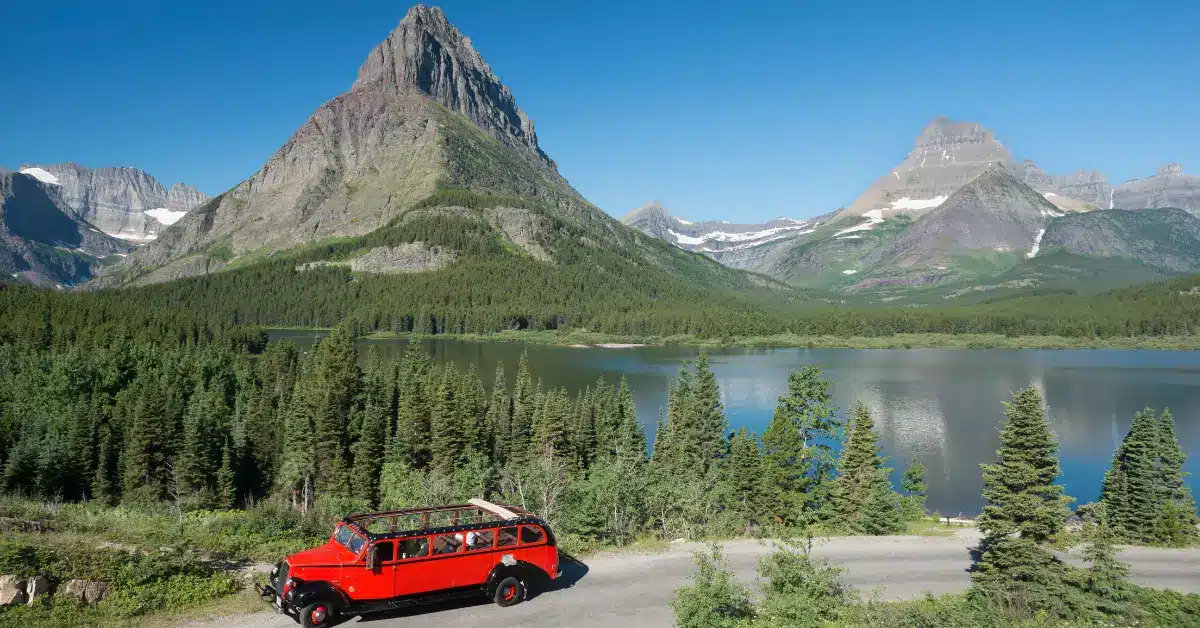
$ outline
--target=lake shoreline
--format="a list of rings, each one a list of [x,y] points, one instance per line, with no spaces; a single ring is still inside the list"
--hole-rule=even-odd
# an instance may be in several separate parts
[[[1026,336],[1010,337],[998,334],[898,334],[882,337],[807,336],[791,334],[722,338],[703,338],[687,335],[639,337],[584,332],[528,331],[506,331],[483,334],[428,334],[377,332],[364,336],[369,339],[450,339],[473,342],[506,342],[581,348],[623,349],[647,346],[683,346],[705,348],[830,348],[853,349],[904,349],[927,348],[954,349],[1073,349],[1172,350],[1191,351],[1200,350],[1200,335],[1093,338],[1081,338],[1054,336]],[[289,327],[288,331],[300,331]]]

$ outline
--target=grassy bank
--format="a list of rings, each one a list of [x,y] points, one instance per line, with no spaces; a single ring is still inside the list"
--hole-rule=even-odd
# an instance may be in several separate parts
[[[683,346],[707,348],[728,347],[763,348],[829,348],[884,349],[939,348],[964,349],[1124,349],[1179,350],[1200,350],[1200,335],[1182,336],[1098,337],[1026,336],[1011,337],[997,334],[896,334],[891,336],[871,337],[810,336],[791,334],[742,337],[704,338],[688,335],[660,336],[629,336],[602,334],[583,331],[507,331],[488,334],[461,334],[433,336],[422,334],[399,334],[379,332],[367,337],[377,339],[402,338],[433,338],[485,342],[511,342],[540,345],[593,347],[607,345]]]

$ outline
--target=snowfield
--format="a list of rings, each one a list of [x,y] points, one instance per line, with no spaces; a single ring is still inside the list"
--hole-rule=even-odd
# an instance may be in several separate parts
[[[60,185],[59,179],[51,173],[41,168],[36,167],[21,169],[20,173],[33,177],[44,183],[55,185]]]
[[[165,225],[172,225],[184,216],[188,212],[184,211],[175,211],[164,208],[155,208],[157,209],[145,210],[143,213],[155,219],[159,222]]]

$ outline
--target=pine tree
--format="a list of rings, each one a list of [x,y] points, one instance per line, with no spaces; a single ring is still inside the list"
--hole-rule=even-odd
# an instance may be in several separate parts
[[[517,462],[527,461],[533,435],[533,416],[538,404],[537,394],[528,367],[528,355],[526,350],[521,356],[518,363],[517,377],[513,388],[511,430],[506,448],[509,458]]]
[[[183,438],[174,465],[180,492],[190,495],[209,487],[212,472],[210,455],[208,449],[214,435],[209,420],[210,409],[206,407],[209,397],[203,387],[198,384],[188,404],[183,426]]]
[[[836,466],[834,453],[827,443],[838,438],[840,426],[831,405],[830,382],[824,378],[819,368],[805,366],[801,371],[789,373],[787,393],[779,397],[771,422],[763,436],[764,456],[764,471],[768,491],[772,493],[773,513],[779,520],[790,523],[799,519],[804,511],[819,509],[830,489]]]
[[[840,475],[836,481],[834,489],[835,498],[834,505],[839,524],[854,530],[862,530],[863,508],[875,485],[885,461],[881,455],[873,420],[867,407],[859,401],[855,406],[848,436],[845,442],[839,464]]]
[[[300,394],[297,390],[281,414],[285,417],[283,444],[280,460],[277,485],[290,496],[294,508],[307,513],[315,498],[314,466],[312,452],[316,445],[312,421],[309,414],[299,398]],[[303,378],[297,380],[297,388],[301,385]]]
[[[1133,541],[1148,543],[1155,541],[1159,509],[1158,499],[1161,495],[1162,479],[1159,470],[1160,435],[1153,412],[1148,408],[1136,413],[1127,433],[1114,456],[1113,463],[1102,490],[1101,500],[1108,502],[1111,524],[1122,537]]]
[[[457,410],[459,414],[459,423],[463,432],[464,445],[470,450],[489,457],[492,447],[492,434],[487,423],[487,401],[486,392],[473,364],[471,364],[461,380],[458,396]]]
[[[613,452],[617,458],[626,459],[642,462],[646,461],[646,435],[637,417],[636,409],[626,376],[622,376],[617,393],[616,403],[603,404],[614,408],[613,427],[613,437],[614,447]],[[605,392],[611,395],[613,391],[611,387],[606,387]]]
[[[1197,520],[1195,501],[1184,481],[1187,474],[1183,470],[1186,460],[1186,455],[1177,439],[1173,417],[1169,410],[1164,410],[1157,423],[1159,438],[1159,465],[1162,489],[1158,501],[1159,511],[1155,537],[1163,544],[1174,546],[1188,546],[1196,544],[1198,540]]]
[[[904,509],[905,519],[911,521],[918,520],[925,516],[927,485],[925,480],[926,470],[924,465],[918,456],[914,455],[903,475],[902,487],[905,492],[904,502]]]
[[[461,416],[457,408],[458,401],[457,396],[460,386],[457,370],[453,362],[448,362],[444,368],[442,382],[436,394],[431,422],[431,441],[432,469],[449,476],[464,458],[465,442],[460,421]]]
[[[761,521],[762,510],[764,506],[761,485],[762,474],[760,452],[756,436],[743,427],[735,435],[731,443],[731,452],[728,470],[728,481],[730,486],[732,502],[729,506],[738,513],[744,524],[755,524]]]
[[[493,449],[490,455],[494,463],[500,465],[506,461],[508,454],[507,448],[509,439],[507,435],[511,434],[512,404],[511,399],[508,395],[506,377],[502,360],[497,366],[491,396],[488,404],[487,417],[487,425],[493,436]]]
[[[406,350],[397,384],[397,415],[394,440],[390,460],[404,463],[415,469],[424,469],[430,461],[430,438],[432,404],[431,397],[436,387],[432,385],[434,379],[430,364],[430,358],[419,342],[410,342]]]
[[[231,509],[236,505],[237,495],[237,487],[233,461],[230,450],[230,446],[226,445],[222,448],[221,463],[216,473],[217,495],[218,506],[223,509]]]
[[[859,529],[866,534],[877,535],[886,535],[899,533],[905,529],[904,522],[904,511],[899,495],[892,490],[889,479],[891,469],[885,468],[879,468],[862,507]]]
[[[1001,443],[995,464],[982,464],[985,506],[976,524],[984,536],[972,572],[973,594],[1008,607],[1022,605],[1026,611],[1045,610],[1060,615],[1070,615],[1072,598],[1064,583],[1065,568],[1045,546],[1064,527],[1067,511],[1062,486],[1054,483],[1060,474],[1057,443],[1044,416],[1042,396],[1035,388],[1028,388],[1014,394],[1013,401],[1005,405],[1006,422],[1000,433]]]
[[[1094,596],[1098,603],[1101,611],[1110,615],[1124,615],[1128,609],[1128,592],[1125,580],[1128,573],[1128,566],[1117,560],[1113,534],[1105,504],[1102,502],[1096,505],[1090,543],[1085,547],[1083,557],[1090,565],[1085,580],[1086,590]]]
[[[352,485],[354,496],[371,504],[377,503],[379,479],[383,463],[384,445],[388,435],[388,425],[391,418],[387,408],[376,405],[382,402],[387,403],[386,398],[367,396],[366,405],[361,412],[362,416],[358,438],[352,447],[353,461]]]
[[[694,414],[692,420],[695,430],[692,440],[703,471],[707,471],[718,465],[725,456],[727,450],[726,435],[730,431],[725,417],[719,389],[715,375],[709,365],[707,352],[702,350],[695,366],[694,387],[688,405],[688,410]]]

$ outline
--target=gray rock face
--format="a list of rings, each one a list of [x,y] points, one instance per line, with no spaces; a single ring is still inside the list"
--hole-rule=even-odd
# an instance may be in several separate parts
[[[621,220],[626,224],[652,236],[668,241],[683,249],[703,253],[728,266],[762,272],[769,253],[798,238],[814,232],[829,216],[803,220],[780,217],[763,223],[742,224],[719,221],[690,221],[673,216],[659,203],[655,201],[633,211]]]
[[[57,185],[63,200],[77,217],[90,223],[109,235],[138,242],[153,240],[181,215],[208,199],[205,195],[193,187],[180,183],[168,189],[147,173],[136,168],[110,167],[91,169],[72,163],[59,164],[24,164],[20,169],[42,178],[48,185]]]
[[[977,123],[953,121],[947,118],[938,118],[925,128],[917,139],[914,149],[892,172],[880,178],[840,214],[844,216],[861,216],[869,211],[880,210],[885,217],[902,212],[917,215],[938,206],[951,194],[995,164],[1011,164],[1012,157],[1008,150],[995,138],[994,134]]]
[[[428,246],[421,242],[415,242],[392,247],[375,247],[365,254],[343,262],[311,262],[303,265],[297,270],[304,270],[319,266],[345,266],[356,272],[366,272],[386,274],[407,274],[438,270],[454,262],[458,255],[454,251]]]
[[[1175,207],[1183,209],[1200,217],[1200,176],[1185,173],[1179,164],[1168,164],[1158,169],[1156,176],[1126,182],[1119,185],[1114,189],[1114,208],[1132,210],[1134,209]]]
[[[1089,211],[1097,209],[1110,209],[1113,202],[1113,189],[1105,177],[1098,172],[1081,170],[1065,176],[1057,176],[1048,174],[1030,160],[1025,160],[1013,168],[1019,177],[1027,184],[1043,194],[1047,199],[1064,211]]]
[[[514,141],[539,154],[549,165],[550,161],[540,150],[531,120],[517,105],[509,89],[497,78],[467,37],[463,36],[448,20],[439,7],[413,6],[400,24],[369,56],[361,68],[353,89],[378,89],[396,92],[417,92],[425,94],[449,110],[463,114],[478,126],[502,141]]]
[[[942,205],[919,218],[902,234],[866,258],[864,264],[884,263],[890,266],[916,267],[946,260],[949,254],[974,251],[1017,252],[1026,253],[1035,252],[1049,218],[1060,212],[1038,192],[1016,179],[1005,167],[995,165],[951,195]]]
[[[1190,273],[1200,269],[1200,219],[1181,209],[1170,208],[1134,211],[1108,210],[1066,215],[1050,221],[1041,244],[1043,249],[1059,248],[1077,254],[1095,257],[1118,257],[1132,259],[1171,273]]]
[[[39,285],[70,286],[88,279],[99,269],[99,259],[113,255],[122,255],[132,249],[132,245],[112,238],[76,216],[61,198],[58,187],[20,173],[10,173],[0,176],[0,272],[5,277]]]

